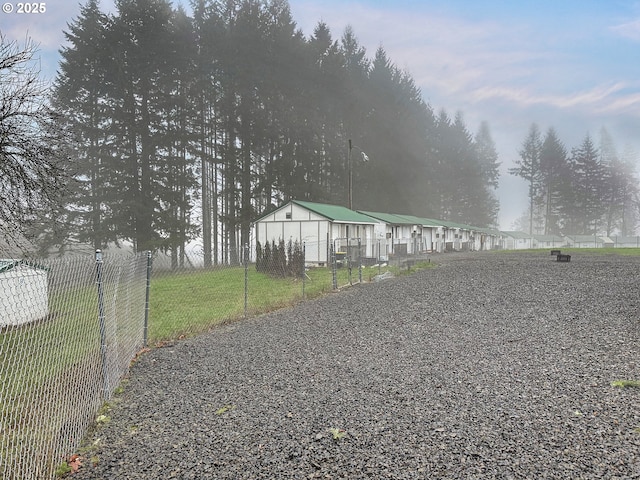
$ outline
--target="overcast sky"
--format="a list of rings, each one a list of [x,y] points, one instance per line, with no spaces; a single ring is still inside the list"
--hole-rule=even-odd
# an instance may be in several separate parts
[[[443,107],[451,116],[461,110],[470,131],[474,133],[483,119],[488,122],[502,162],[502,176],[499,192],[501,229],[510,229],[513,221],[527,209],[526,188],[520,180],[507,174],[533,121],[544,131],[553,125],[568,149],[578,145],[588,132],[598,141],[600,129],[604,126],[615,139],[619,152],[630,146],[640,153],[640,1],[596,0],[504,0],[500,1],[468,0],[290,0],[293,18],[307,37],[320,20],[329,25],[335,39],[339,39],[347,25],[351,25],[370,58],[381,45],[395,64],[412,75],[427,101],[437,113]],[[40,44],[43,72],[50,77],[54,76],[67,23],[78,17],[78,2],[66,0],[48,0],[45,13],[17,14],[18,2],[8,2],[15,12],[5,14],[7,2],[3,1],[3,11],[0,15],[0,31],[9,39],[23,40],[27,34]],[[114,12],[113,0],[101,0],[102,10]]]

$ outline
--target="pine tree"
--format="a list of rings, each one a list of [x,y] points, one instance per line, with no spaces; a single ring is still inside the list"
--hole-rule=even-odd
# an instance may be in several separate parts
[[[475,221],[471,222],[475,225],[489,227],[495,227],[498,223],[499,203],[495,191],[498,187],[500,161],[498,161],[498,156],[495,145],[492,139],[488,122],[483,121],[474,139],[474,148],[476,157],[481,173],[482,183],[478,187],[478,192],[483,200],[484,207],[480,218]]]
[[[529,212],[529,234],[534,234],[534,209],[540,190],[540,154],[542,143],[538,126],[535,123],[530,126],[529,132],[522,145],[520,152],[520,159],[515,162],[516,166],[509,169],[509,173],[523,178],[528,184]]]
[[[64,122],[61,127],[69,130],[74,140],[70,144],[70,154],[76,158],[78,169],[75,190],[68,200],[67,211],[69,234],[74,236],[73,241],[90,243],[94,249],[102,249],[110,242],[117,242],[119,238],[113,222],[113,214],[119,194],[108,174],[113,168],[110,146],[113,141],[110,135],[113,123],[105,104],[108,48],[105,35],[110,25],[110,19],[100,10],[98,0],[90,0],[81,8],[79,17],[69,24],[69,30],[64,33],[69,44],[61,50],[61,61],[52,94],[52,104],[59,111]]]
[[[538,197],[542,206],[544,213],[544,232],[546,235],[553,234],[557,235],[560,234],[560,219],[559,204],[562,194],[562,186],[567,184],[564,178],[568,175],[567,154],[566,149],[558,137],[555,129],[549,128],[546,134],[540,150],[540,188]]]
[[[121,0],[117,2],[118,12],[107,37],[108,43],[111,47],[108,83],[108,100],[113,120],[114,145],[112,151],[119,160],[115,167],[109,174],[120,191],[122,200],[114,213],[116,228],[121,237],[131,240],[136,251],[160,248],[164,245],[163,237],[169,228],[162,203],[167,200],[168,190],[164,189],[162,173],[168,166],[167,150],[161,147],[166,111],[163,107],[164,97],[162,87],[163,76],[168,72],[165,60],[172,47],[170,23],[173,13],[169,2],[165,0]]]
[[[575,231],[587,234],[594,234],[599,233],[602,227],[603,209],[603,200],[606,190],[604,170],[599,153],[588,133],[580,146],[572,149],[571,158],[571,168],[573,179],[574,207],[576,216],[574,225]]]

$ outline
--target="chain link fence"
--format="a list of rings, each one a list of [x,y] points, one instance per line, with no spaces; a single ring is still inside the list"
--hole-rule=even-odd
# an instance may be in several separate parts
[[[128,257],[107,257],[98,259],[78,257],[38,261],[0,260],[0,477],[9,480],[39,480],[54,477],[87,432],[103,402],[108,399],[126,372],[133,357],[143,344],[146,290],[147,254]]]
[[[136,354],[146,345],[161,346],[181,338],[198,334],[226,322],[275,310],[346,286],[369,281],[384,271],[379,261],[363,257],[363,248],[356,239],[339,239],[329,244],[305,244],[277,242],[242,248],[241,259],[235,265],[223,264],[206,265],[202,256],[190,254],[177,259],[161,254],[87,256],[38,261],[0,260],[0,477],[7,480],[55,478],[56,473],[75,467],[68,457],[77,450],[83,437],[99,418],[99,410],[117,388]]]

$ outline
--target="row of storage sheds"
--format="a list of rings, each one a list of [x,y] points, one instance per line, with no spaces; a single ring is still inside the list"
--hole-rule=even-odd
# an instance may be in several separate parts
[[[504,248],[512,250],[525,249],[536,249],[565,247],[570,248],[616,248],[640,247],[640,237],[611,237],[600,235],[550,235],[530,234],[519,231],[505,231],[504,234],[505,241]]]
[[[331,251],[351,254],[351,250],[358,248],[360,256],[386,261],[392,256],[412,255],[421,253],[460,250],[486,250],[499,247],[502,235],[497,231],[433,219],[401,214],[367,211],[355,211],[342,206],[296,200],[292,200],[253,221],[253,240],[263,245],[269,242],[299,242],[305,245],[307,263],[323,264],[328,262]]]

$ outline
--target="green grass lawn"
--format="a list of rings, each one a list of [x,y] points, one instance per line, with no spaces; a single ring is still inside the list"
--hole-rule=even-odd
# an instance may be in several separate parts
[[[40,323],[8,328],[0,335],[0,464],[15,465],[9,478],[24,478],[31,468],[37,468],[38,456],[45,458],[51,469],[56,457],[52,451],[71,440],[61,438],[64,423],[71,415],[86,421],[91,412],[79,405],[81,395],[89,396],[86,379],[91,378],[100,384],[100,341],[97,312],[95,286],[84,288],[50,292],[49,303],[50,315]]]
[[[243,317],[245,313],[245,267],[225,267],[213,270],[202,270],[186,273],[164,274],[152,279],[150,297],[149,338],[150,344],[200,333],[224,322]],[[303,298],[303,288],[305,297],[312,297],[331,290],[331,272],[327,269],[311,269],[305,282],[298,278],[278,278],[257,272],[252,265],[247,272],[247,284],[246,311],[247,315],[253,315],[292,305]],[[347,272],[340,271],[339,280],[344,283],[348,283]]]
[[[245,267],[225,267],[209,270],[200,270],[184,273],[159,272],[151,282],[149,328],[148,338],[151,345],[185,336],[195,335],[227,321],[242,318],[245,314]],[[322,267],[307,269],[307,278],[280,278],[257,272],[252,264],[247,271],[247,284],[246,315],[254,315],[293,305],[300,300],[316,297],[333,290],[333,282],[331,269]],[[350,283],[348,268],[339,268],[337,272],[337,284],[339,288],[359,281],[358,269],[352,269]],[[376,274],[391,271],[397,276],[407,271],[388,266],[383,268],[363,268],[363,282],[369,282]],[[413,266],[412,271],[431,266],[433,264],[424,263]]]

